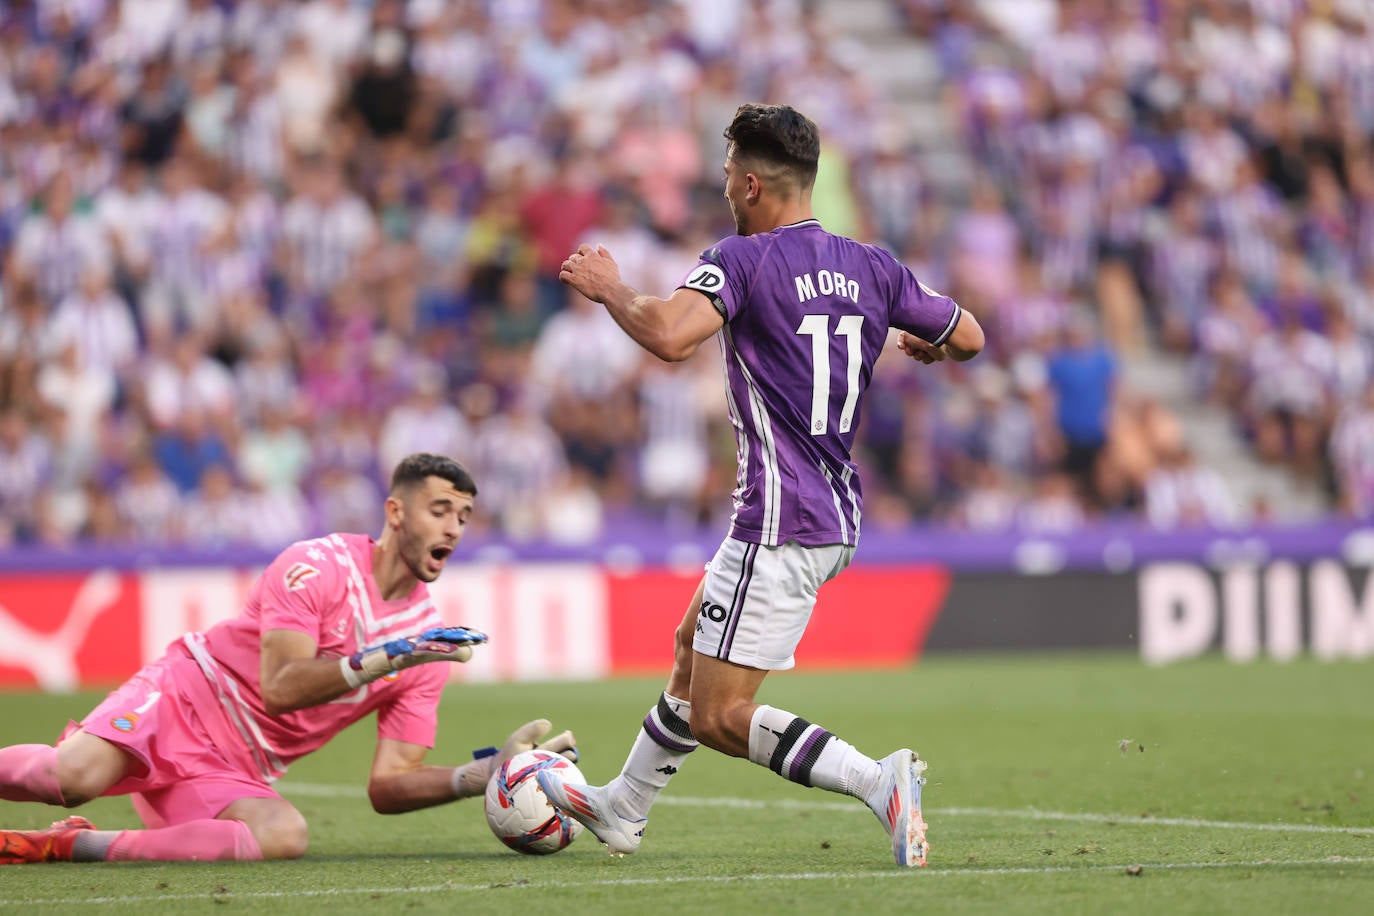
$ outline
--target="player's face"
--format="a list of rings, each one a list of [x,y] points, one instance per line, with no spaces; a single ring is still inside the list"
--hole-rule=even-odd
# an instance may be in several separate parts
[[[739,235],[749,235],[746,225],[745,207],[749,186],[747,174],[733,156],[727,156],[724,166],[725,182],[724,195],[730,209]]]
[[[447,560],[461,539],[473,509],[473,495],[459,491],[447,480],[431,476],[403,498],[398,535],[401,556],[406,565],[421,582],[433,582],[442,572]]]

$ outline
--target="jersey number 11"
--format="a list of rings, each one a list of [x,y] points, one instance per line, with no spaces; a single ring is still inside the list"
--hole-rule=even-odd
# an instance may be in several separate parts
[[[813,436],[825,435],[829,429],[831,374],[830,363],[829,314],[806,314],[795,333],[811,337],[813,363],[813,381],[810,430]],[[858,398],[860,370],[862,361],[861,332],[864,315],[844,315],[839,318],[834,335],[846,338],[846,394],[838,419],[838,433],[849,433]]]

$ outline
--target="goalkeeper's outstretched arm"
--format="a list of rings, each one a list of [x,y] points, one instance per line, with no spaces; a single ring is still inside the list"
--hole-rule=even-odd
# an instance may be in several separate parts
[[[486,635],[460,627],[438,627],[409,638],[394,640],[343,658],[318,656],[318,645],[310,635],[294,630],[276,629],[265,632],[261,642],[260,686],[265,709],[271,715],[279,715],[329,702],[393,671],[432,661],[467,661],[472,655],[472,646],[486,642]]]
[[[509,736],[500,748],[488,747],[474,752],[474,760],[455,767],[425,765],[424,759],[427,749],[422,746],[385,738],[379,740],[368,785],[368,795],[374,810],[384,814],[402,813],[483,794],[490,779],[502,762],[520,753],[537,747],[563,754],[576,762],[577,752],[572,731],[566,731],[544,738],[551,729],[549,720],[537,719],[522,726]]]

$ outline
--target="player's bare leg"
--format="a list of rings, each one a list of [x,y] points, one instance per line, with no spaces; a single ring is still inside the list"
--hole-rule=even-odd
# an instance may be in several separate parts
[[[633,853],[639,846],[651,805],[697,744],[691,727],[692,703],[688,700],[695,654],[692,645],[705,580],[701,580],[674,635],[674,665],[665,690],[646,717],[619,775],[604,787],[563,783],[552,771],[540,771],[537,777],[551,803],[583,823],[614,854]]]
[[[698,653],[694,665],[690,695],[695,713],[693,730],[702,744],[732,756],[745,757],[794,782],[856,797],[866,802],[891,836],[894,861],[902,866],[925,865],[928,846],[919,804],[925,766],[910,749],[902,749],[877,762],[828,731],[786,711],[753,702],[767,671],[745,667]]]
[[[701,743],[729,756],[749,757],[750,725],[757,704],[753,701],[768,671],[739,665],[694,652],[693,674],[690,687],[690,695],[695,713],[694,732]]]

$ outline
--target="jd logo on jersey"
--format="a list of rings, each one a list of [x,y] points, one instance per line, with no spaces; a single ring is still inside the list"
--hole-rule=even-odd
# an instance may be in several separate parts
[[[699,267],[688,279],[684,285],[704,292],[711,293],[721,288],[724,284],[724,275],[720,268],[713,265],[707,264]]]

